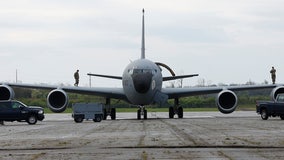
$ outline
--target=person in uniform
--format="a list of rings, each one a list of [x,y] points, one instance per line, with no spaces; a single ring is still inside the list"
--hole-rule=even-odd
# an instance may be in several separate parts
[[[74,86],[78,86],[79,82],[79,70],[77,70],[74,74],[75,82]]]
[[[270,71],[273,85],[274,83],[275,85],[276,75],[276,70],[273,66],[271,70]]]

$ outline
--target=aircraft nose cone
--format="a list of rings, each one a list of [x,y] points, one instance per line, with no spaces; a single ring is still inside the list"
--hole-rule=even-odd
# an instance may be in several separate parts
[[[132,77],[135,89],[138,93],[146,93],[149,89],[151,85],[152,78],[152,74],[150,73],[142,73],[144,74],[140,74],[132,75]]]

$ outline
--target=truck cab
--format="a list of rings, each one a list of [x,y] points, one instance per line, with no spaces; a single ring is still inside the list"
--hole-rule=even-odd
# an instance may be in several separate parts
[[[271,116],[273,117],[280,116],[281,119],[284,120],[284,94],[282,93],[283,94],[278,94],[275,100],[273,101],[257,101],[256,108],[256,112],[262,116],[260,117],[264,120],[266,120],[269,119],[267,118]]]
[[[276,101],[282,103],[280,102],[284,103],[284,94],[278,94],[276,98]]]

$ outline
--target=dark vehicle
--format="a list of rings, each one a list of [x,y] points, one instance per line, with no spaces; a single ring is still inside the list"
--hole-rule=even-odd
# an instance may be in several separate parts
[[[265,120],[269,119],[267,118],[271,116],[273,117],[280,116],[281,119],[284,120],[284,94],[278,94],[275,100],[276,101],[257,101],[256,108],[256,112],[262,116],[260,117],[264,120]]]
[[[42,107],[36,107],[28,106],[24,104],[21,102],[14,100],[11,100],[7,101],[0,101],[0,121],[16,121],[20,122],[25,121],[29,124],[36,124],[38,119],[39,120],[42,121],[44,118],[44,111]]]

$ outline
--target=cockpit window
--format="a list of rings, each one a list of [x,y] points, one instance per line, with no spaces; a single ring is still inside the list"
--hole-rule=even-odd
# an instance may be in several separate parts
[[[147,69],[132,69],[128,70],[129,74],[133,75],[134,74],[147,73],[151,73],[153,76],[156,72],[157,74],[157,70]]]

